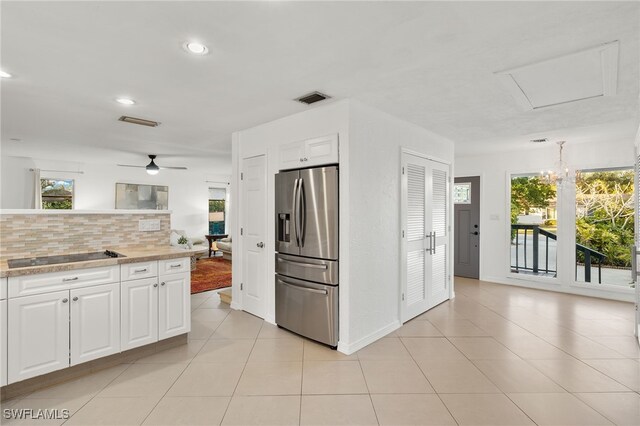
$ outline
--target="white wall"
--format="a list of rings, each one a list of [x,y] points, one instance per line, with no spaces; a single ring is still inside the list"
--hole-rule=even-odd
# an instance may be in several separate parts
[[[571,187],[564,189],[558,205],[559,270],[557,283],[552,283],[547,279],[520,276],[509,273],[509,228],[510,218],[508,214],[509,192],[509,175],[516,173],[538,173],[542,170],[552,169],[558,157],[558,150],[554,143],[537,149],[467,157],[457,154],[455,162],[455,175],[460,177],[467,176],[481,176],[480,237],[480,278],[489,281],[581,294],[625,300],[631,300],[631,293],[628,289],[618,290],[600,286],[594,289],[592,285],[576,283],[574,277],[574,250],[562,247],[575,247],[575,189]],[[623,140],[621,141],[601,141],[597,143],[566,144],[563,154],[565,161],[575,168],[581,169],[633,166],[634,140]]]
[[[220,186],[205,181],[228,182],[230,176],[221,176],[200,171],[161,170],[158,175],[150,176],[142,169],[120,167],[109,164],[94,164],[65,161],[42,160],[23,157],[2,157],[1,183],[1,209],[24,209],[33,207],[33,174],[27,169],[37,167],[41,169],[72,171],[82,170],[84,174],[41,172],[41,178],[75,179],[74,209],[83,210],[107,210],[115,208],[115,183],[132,183],[164,185],[169,187],[169,208],[172,212],[171,217],[171,225],[173,229],[185,229],[189,236],[204,236],[208,231],[208,186]]]
[[[401,174],[400,167],[401,147],[429,156],[453,163],[454,149],[453,142],[420,127],[406,122],[356,101],[351,101],[350,106],[349,184],[350,226],[349,245],[349,313],[351,317],[349,334],[350,338],[348,352],[359,349],[400,324],[400,237]]]
[[[242,158],[267,155],[267,219],[266,246],[272,252],[274,245],[274,177],[278,170],[277,157],[278,147],[283,144],[334,133],[339,133],[340,169],[340,250],[339,285],[340,335],[339,350],[350,354],[399,326],[400,272],[399,245],[400,199],[400,149],[405,147],[449,161],[453,161],[453,143],[414,125],[405,122],[353,100],[343,100],[236,133],[233,138],[233,181],[237,189]],[[235,239],[234,244],[233,299],[235,308],[243,308],[239,286],[242,275],[241,239]],[[266,280],[267,308],[266,321],[275,322],[274,256],[268,255]],[[239,235],[240,224],[234,215],[234,235]]]

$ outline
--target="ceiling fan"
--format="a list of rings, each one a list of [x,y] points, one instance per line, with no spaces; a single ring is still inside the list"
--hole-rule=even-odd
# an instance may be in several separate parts
[[[151,160],[149,164],[145,166],[133,165],[117,164],[118,166],[125,167],[145,168],[149,175],[154,175],[158,174],[159,170],[162,169],[186,170],[188,169],[185,167],[172,167],[158,166],[154,161],[157,155],[147,155]]]

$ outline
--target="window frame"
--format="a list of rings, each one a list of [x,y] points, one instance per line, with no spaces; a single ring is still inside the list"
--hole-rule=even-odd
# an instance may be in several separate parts
[[[72,178],[64,178],[48,177],[44,177],[40,176],[40,183],[41,185],[43,180],[54,181],[72,181],[71,209],[48,209],[44,208],[43,204],[45,200],[44,201],[44,196],[41,191],[41,201],[40,210],[75,210],[76,186],[76,179]]]

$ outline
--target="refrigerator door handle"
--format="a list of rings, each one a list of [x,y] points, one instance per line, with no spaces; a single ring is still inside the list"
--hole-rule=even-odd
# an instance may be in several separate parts
[[[297,195],[298,185],[299,179],[295,179],[293,188],[292,205],[292,209],[294,229],[296,244],[300,248],[299,231],[298,223],[297,200]]]
[[[325,264],[316,264],[304,262],[299,262],[286,259],[278,258],[277,260],[280,262],[287,263],[307,268],[320,269],[327,270],[328,266]]]
[[[328,291],[299,286],[285,281],[281,279],[280,278],[280,282],[284,285],[291,288],[298,290],[312,293],[319,294],[327,295]]]
[[[300,178],[299,188],[298,192],[299,204],[298,206],[300,210],[301,235],[300,239],[301,243],[301,247],[304,247],[305,243],[306,229],[306,195],[304,187],[304,179]]]

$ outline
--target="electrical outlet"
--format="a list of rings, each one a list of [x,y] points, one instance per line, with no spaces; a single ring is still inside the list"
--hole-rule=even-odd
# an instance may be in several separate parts
[[[145,220],[139,220],[139,231],[145,232],[154,231],[159,231],[160,229],[160,220],[158,219],[147,219]]]

